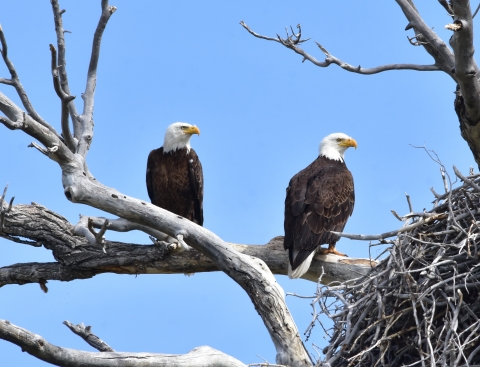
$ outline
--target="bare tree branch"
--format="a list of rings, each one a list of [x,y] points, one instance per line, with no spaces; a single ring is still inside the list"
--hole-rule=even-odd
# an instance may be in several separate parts
[[[360,66],[354,66],[346,63],[331,54],[320,44],[316,42],[317,45],[325,55],[325,61],[320,61],[296,45],[307,40],[295,39],[291,36],[284,39],[277,35],[277,38],[267,37],[259,34],[251,30],[247,24],[243,21],[239,22],[249,33],[258,38],[277,42],[292,50],[303,57],[303,61],[307,60],[319,67],[327,67],[333,64],[335,64],[347,71],[359,74],[369,75],[392,70],[405,70],[428,71],[442,71],[437,65],[398,64],[391,64],[370,68],[363,68]],[[301,38],[301,30],[298,35],[294,35]]]
[[[410,225],[402,227],[402,228],[377,235],[372,235],[350,234],[339,232],[331,231],[335,234],[341,237],[357,240],[369,241],[376,240],[382,240],[386,238],[397,236],[400,233],[406,232],[430,222],[433,221],[444,218],[444,214],[437,214],[424,218],[423,218],[416,222]]]
[[[66,49],[64,33],[66,32],[63,28],[62,14],[66,11],[64,10],[60,10],[58,0],[51,0],[52,8],[54,16],[55,28],[57,37],[58,55],[58,67],[61,86],[63,91],[68,95],[71,95],[69,86],[66,65]],[[74,129],[74,139],[76,139],[76,144],[80,138],[81,128],[81,123],[78,119],[78,113],[74,103],[69,103],[68,106]]]
[[[146,366],[155,367],[166,367],[170,366],[187,367],[193,367],[197,366],[208,367],[220,366],[245,367],[247,366],[234,358],[212,348],[208,347],[200,347],[196,348],[184,355],[141,353],[99,352],[88,352],[65,348],[53,345],[40,336],[22,328],[12,324],[8,321],[4,320],[0,320],[0,338],[8,341],[19,346],[25,351],[33,356],[46,362],[61,366],[81,367],[86,366],[116,367],[120,365],[136,367],[142,367]]]
[[[51,154],[47,154],[50,158],[59,163],[62,162],[64,163],[72,160],[76,160],[76,166],[79,166],[79,161],[75,159],[73,154],[64,143],[63,139],[59,135],[56,131],[53,132],[28,115],[11,100],[2,93],[0,91],[0,109],[7,117],[7,119],[0,119],[0,123],[4,124],[11,129],[11,122],[15,120],[15,128],[23,131],[37,140],[44,145]]]
[[[426,42],[422,45],[425,49],[434,59],[437,66],[454,79],[454,56],[446,44],[438,36],[433,30],[429,28],[419,14],[413,3],[408,0],[396,0],[397,4],[399,5],[408,21],[415,31],[416,36],[419,41],[423,41]]]
[[[450,45],[454,51],[455,59],[455,78],[460,88],[461,93],[464,99],[466,118],[475,126],[480,120],[480,83],[478,79],[478,74],[479,70],[475,60],[473,57],[474,53],[473,40],[473,20],[469,2],[468,0],[458,0],[453,2],[454,23],[457,27],[450,39]]]
[[[88,237],[87,238],[91,244],[94,238],[90,238],[88,228],[88,222],[91,221],[91,225],[95,228],[101,229],[107,219],[109,221],[108,230],[112,230],[118,232],[127,232],[135,230],[138,230],[148,234],[158,240],[171,242],[175,240],[164,233],[157,231],[153,229],[127,220],[122,218],[112,219],[108,219],[104,217],[100,217],[80,216],[80,221],[74,226],[73,233],[76,235]]]
[[[75,153],[77,147],[77,143],[72,136],[70,132],[68,117],[68,105],[76,96],[71,96],[64,92],[60,84],[60,79],[58,74],[57,59],[57,53],[55,47],[50,43],[51,57],[51,68],[53,80],[54,88],[57,95],[60,98],[62,106],[61,107],[61,119],[62,135],[65,140],[66,144],[71,151]]]
[[[101,352],[114,352],[116,351],[112,348],[97,336],[91,332],[91,326],[85,326],[83,323],[81,324],[74,325],[67,320],[62,323],[67,326],[72,332],[79,336],[83,339],[90,345]]]
[[[26,91],[21,83],[16,70],[13,64],[10,60],[8,56],[8,48],[5,36],[3,30],[2,26],[0,24],[0,40],[2,47],[1,53],[4,61],[11,75],[11,79],[9,80],[2,79],[4,82],[4,84],[12,85],[16,90],[19,97],[23,105],[30,116],[53,133],[59,136],[55,129],[42,118],[36,111],[30,102],[27,95]],[[5,113],[1,108],[0,109],[1,111]]]
[[[52,251],[57,263],[33,263],[17,264],[0,268],[0,285],[15,284],[37,283],[41,280],[52,280],[69,281],[90,278],[101,273],[136,274],[178,274],[216,271],[220,270],[209,258],[197,251],[172,251],[159,245],[137,245],[106,241],[106,253],[95,243],[74,235],[75,228],[66,219],[36,203],[35,205],[14,205],[5,218],[4,233],[8,239],[19,237],[30,239],[32,245],[44,247]],[[316,255],[310,269],[302,278],[316,282],[323,271],[322,283],[327,284],[332,281],[344,281],[366,274],[374,264],[365,259],[346,258],[334,255]],[[262,259],[274,274],[287,275],[288,256],[283,247],[283,236],[273,238],[267,245],[245,245],[228,243],[235,250],[248,256]],[[89,217],[83,217],[82,221],[87,221]]]
[[[97,74],[97,69],[100,53],[101,40],[106,26],[112,14],[116,11],[116,6],[108,6],[108,0],[102,0],[102,13],[94,35],[91,56],[87,76],[87,82],[85,90],[82,96],[84,104],[83,114],[80,116],[82,128],[82,132],[79,138],[79,144],[77,152],[82,156],[85,157],[89,149],[93,136],[93,120],[94,94],[96,86]]]
[[[438,1],[444,8],[447,12],[447,13],[453,17],[453,10],[450,5],[446,0],[438,0]]]

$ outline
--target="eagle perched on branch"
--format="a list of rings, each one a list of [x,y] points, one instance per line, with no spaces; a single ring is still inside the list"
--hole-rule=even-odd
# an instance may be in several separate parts
[[[193,134],[200,134],[199,127],[181,122],[177,122],[170,125],[166,130],[163,146],[150,152],[147,163],[146,178],[147,190],[151,203],[187,219],[201,226],[203,225],[203,173],[201,163],[196,153],[190,146],[190,140]]]
[[[356,140],[342,133],[334,133],[321,140],[318,158],[308,166],[291,178],[286,194],[284,227],[285,233],[284,248],[289,251],[289,268],[288,273],[290,278],[299,278],[308,270],[316,250],[321,244],[328,244],[328,248],[322,248],[317,251],[324,254],[330,253],[345,256],[334,248],[339,237],[330,233],[330,231],[342,232],[348,219],[352,214],[355,200],[353,178],[344,161],[344,153],[350,147],[357,147]]]

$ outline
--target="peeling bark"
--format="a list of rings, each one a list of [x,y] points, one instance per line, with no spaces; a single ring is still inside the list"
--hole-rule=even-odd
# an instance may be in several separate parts
[[[133,274],[175,274],[219,271],[218,267],[205,255],[197,251],[170,251],[163,246],[130,244],[106,241],[104,253],[101,246],[91,244],[83,237],[72,235],[74,226],[61,216],[36,203],[32,205],[14,205],[9,213],[5,215],[3,232],[0,232],[4,237],[12,239],[20,237],[30,240],[31,245],[42,246],[51,251],[58,263],[29,263],[17,264],[0,268],[0,285],[38,283],[50,280],[71,281],[77,279],[86,279],[102,273]],[[323,271],[322,283],[327,284],[333,281],[344,281],[366,274],[371,268],[370,260],[364,259],[346,258],[334,255],[316,255],[310,269],[302,278],[316,282]],[[229,243],[230,246],[240,253],[263,260],[274,274],[287,275],[288,263],[287,253],[283,248],[283,236],[278,236],[269,241],[266,245],[246,245]]]

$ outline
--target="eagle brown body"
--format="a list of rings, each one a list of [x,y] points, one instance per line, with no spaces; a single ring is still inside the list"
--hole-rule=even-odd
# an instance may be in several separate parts
[[[285,219],[284,224],[285,234],[284,247],[289,250],[289,257],[293,271],[319,246],[323,244],[334,246],[339,237],[330,233],[330,231],[342,232],[348,219],[353,211],[355,199],[353,177],[344,162],[332,160],[320,155],[314,162],[294,176],[290,181],[285,202]],[[292,258],[294,249],[298,250],[296,257]]]
[[[339,239],[339,235],[334,235],[329,231],[342,232],[353,211],[355,199],[353,178],[344,161],[343,155],[348,147],[357,147],[356,141],[341,132],[330,135],[323,139],[320,145],[320,153],[317,159],[290,179],[286,194],[285,205],[284,230],[285,229],[284,248],[289,251],[289,277],[298,278],[308,270],[315,251],[323,244],[327,244],[328,248],[318,250],[324,254],[331,253],[344,256],[335,249],[335,244]]]
[[[202,166],[195,151],[191,149],[184,148],[164,153],[163,147],[150,152],[147,163],[146,181],[148,194],[152,203],[153,204],[186,218],[199,225],[203,225],[203,175]]]

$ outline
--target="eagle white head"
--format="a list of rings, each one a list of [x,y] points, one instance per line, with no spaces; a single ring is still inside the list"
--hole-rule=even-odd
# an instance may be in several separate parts
[[[163,152],[166,153],[180,149],[186,148],[188,153],[191,148],[190,144],[190,140],[193,134],[197,134],[200,135],[200,131],[197,126],[182,122],[177,122],[168,126],[165,133],[163,148]]]
[[[344,153],[349,147],[353,147],[357,148],[357,142],[352,138],[343,133],[334,133],[327,136],[320,142],[319,151],[319,155],[333,160],[344,161]]]

